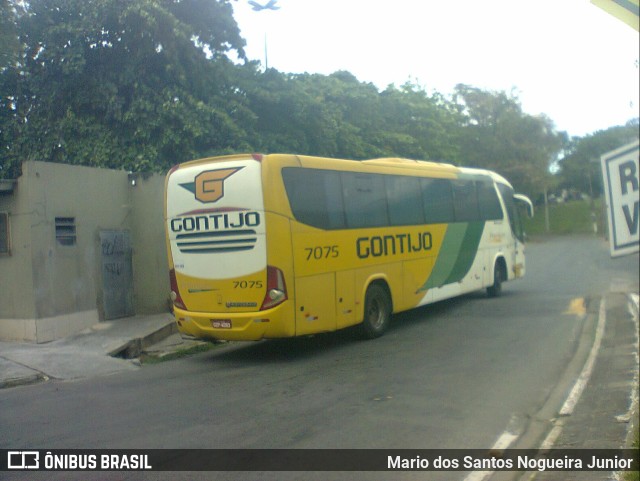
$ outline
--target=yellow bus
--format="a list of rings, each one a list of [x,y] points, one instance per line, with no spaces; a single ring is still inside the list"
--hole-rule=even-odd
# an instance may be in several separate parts
[[[357,161],[277,154],[267,155],[247,154],[195,160],[174,167],[165,178],[165,218],[173,309],[180,331],[199,339],[254,340],[300,336],[333,331],[358,324],[366,338],[380,337],[389,326],[391,314],[485,288],[490,296],[499,295],[503,282],[525,275],[525,253],[517,202],[524,202],[533,212],[530,200],[516,193],[506,179],[490,171],[457,167],[448,164],[392,158]]]

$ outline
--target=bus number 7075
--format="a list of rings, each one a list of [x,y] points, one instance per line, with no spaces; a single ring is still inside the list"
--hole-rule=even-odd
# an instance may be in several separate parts
[[[313,259],[318,260],[330,258],[335,258],[339,257],[339,251],[337,245],[330,246],[323,246],[309,247],[305,248],[306,254],[306,260],[311,260]]]

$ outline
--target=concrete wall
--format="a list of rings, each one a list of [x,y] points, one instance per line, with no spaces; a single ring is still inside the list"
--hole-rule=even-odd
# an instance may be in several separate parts
[[[23,172],[13,193],[0,195],[0,211],[10,212],[12,254],[0,258],[0,338],[45,342],[68,335],[94,324],[101,318],[102,303],[100,230],[130,230],[133,248],[134,298],[136,312],[142,314],[167,311],[167,294],[169,290],[166,251],[163,228],[163,176],[138,177],[135,186],[131,184],[127,172],[40,162],[24,162]],[[65,246],[56,241],[55,217],[71,217],[75,219],[76,245]]]
[[[164,185],[165,177],[161,175],[145,176],[139,175],[136,179],[136,186],[131,189],[131,202],[134,207],[131,220],[131,233],[133,246],[134,300],[137,314],[144,314],[157,313],[160,309],[169,310],[169,294],[170,290],[168,268],[167,252],[164,227]]]
[[[33,210],[36,208],[29,203],[28,184],[25,182],[18,182],[13,193],[6,193],[0,194],[0,211],[9,212],[11,255],[0,255],[0,319],[21,319],[35,318],[35,307],[32,287],[33,283],[31,264],[31,230]]]

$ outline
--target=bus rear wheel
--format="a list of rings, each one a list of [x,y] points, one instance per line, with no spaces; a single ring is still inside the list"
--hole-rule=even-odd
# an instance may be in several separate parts
[[[362,333],[365,338],[372,339],[382,336],[389,326],[391,315],[391,301],[387,290],[379,284],[372,284],[367,290],[365,297],[364,319],[362,325]]]
[[[492,286],[487,287],[487,293],[489,297],[497,297],[501,295],[502,289],[502,284],[506,279],[506,269],[504,263],[499,260],[495,262],[494,271],[494,282]]]

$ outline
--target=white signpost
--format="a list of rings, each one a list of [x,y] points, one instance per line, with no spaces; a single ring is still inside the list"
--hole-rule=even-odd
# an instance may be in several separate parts
[[[640,193],[639,184],[639,147],[640,143],[637,141],[605,154],[601,158],[601,163],[604,181],[605,197],[607,205],[611,257],[615,257],[639,252]]]

